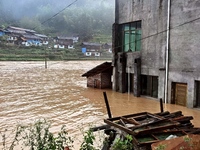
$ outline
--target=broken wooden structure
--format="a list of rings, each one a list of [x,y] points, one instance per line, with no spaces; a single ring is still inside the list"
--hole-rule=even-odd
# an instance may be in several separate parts
[[[191,120],[194,118],[191,116],[184,116],[181,111],[179,111],[172,113],[165,111],[166,112],[157,113],[153,114],[148,112],[144,112],[133,114],[117,117],[105,119],[104,120],[105,123],[110,126],[110,128],[114,130],[122,135],[128,135],[126,134],[132,135],[133,139],[134,150],[150,150],[152,144],[158,142],[163,141],[167,139],[170,139],[170,137],[179,137],[191,134],[200,134],[200,128],[194,128],[193,123],[192,125]]]

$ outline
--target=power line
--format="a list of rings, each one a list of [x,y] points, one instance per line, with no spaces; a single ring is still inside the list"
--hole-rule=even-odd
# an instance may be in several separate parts
[[[79,0],[76,0],[74,1],[68,5],[58,12],[52,16],[41,23],[42,24],[44,24],[49,21],[55,17],[68,8],[77,2]],[[36,28],[35,26],[34,30]]]

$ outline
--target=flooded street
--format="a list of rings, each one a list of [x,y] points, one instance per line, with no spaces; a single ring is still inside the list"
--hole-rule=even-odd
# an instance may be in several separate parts
[[[46,70],[43,62],[0,62],[0,84],[1,88],[0,93],[0,131],[4,131],[6,129],[11,130],[16,127],[17,124],[32,123],[37,119],[44,118],[52,122],[52,130],[56,132],[60,129],[62,125],[66,125],[68,130],[69,134],[75,136],[80,134],[80,128],[85,128],[91,125],[99,125],[103,124],[103,119],[108,117],[103,96],[103,92],[106,91],[113,117],[132,113],[136,113],[144,111],[152,112],[152,113],[160,111],[160,107],[157,101],[142,97],[140,98],[136,98],[132,95],[117,93],[111,90],[104,90],[89,88],[86,87],[86,78],[81,77],[82,74],[96,66],[104,62],[105,61],[66,61],[64,62],[48,62],[48,67]],[[199,114],[200,116],[200,110],[188,109],[184,107],[180,106],[165,104],[163,110],[172,112],[180,110],[186,115],[193,116],[194,118],[193,123],[196,127],[200,127]]]

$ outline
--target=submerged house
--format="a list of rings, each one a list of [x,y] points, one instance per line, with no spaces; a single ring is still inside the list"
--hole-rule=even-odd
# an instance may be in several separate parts
[[[136,96],[140,96],[142,95],[155,98],[162,98],[167,103],[176,104],[192,108],[196,107],[200,108],[200,49],[199,51],[200,43],[200,32],[199,28],[200,22],[199,16],[200,14],[200,0],[155,0],[151,1],[147,0],[116,0],[116,11],[115,22],[113,26],[113,59],[112,63],[113,67],[113,90],[124,93],[130,91]]]
[[[113,68],[111,64],[113,63],[110,62],[105,62],[101,64],[90,70],[82,75],[82,77],[87,77],[87,87],[100,88],[98,89],[112,88],[112,82],[111,80]]]

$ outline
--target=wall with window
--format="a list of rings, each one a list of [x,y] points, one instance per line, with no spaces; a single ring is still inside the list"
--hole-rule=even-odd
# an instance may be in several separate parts
[[[167,38],[167,25],[168,7],[167,0],[116,0],[116,16],[115,21],[116,27],[114,43],[114,63],[117,67],[115,69],[117,73],[114,77],[119,78],[120,82],[118,84],[123,81],[123,70],[130,70],[130,73],[134,74],[134,58],[141,58],[141,74],[147,76],[159,76],[158,81],[158,98],[164,98],[165,72],[166,66],[165,62]],[[194,82],[200,80],[200,49],[199,51],[200,43],[199,41],[200,37],[200,31],[199,29],[200,21],[197,16],[200,16],[200,0],[171,0],[170,23],[169,60],[169,70],[168,93],[168,102],[171,102],[171,82],[180,83],[187,83],[187,107],[195,107],[198,97],[196,97],[195,92],[199,96],[197,91],[199,82]],[[118,63],[120,60],[120,56],[125,52],[125,60],[123,61],[126,65]],[[137,38],[141,39],[139,44],[137,39]],[[147,95],[152,95],[148,91]],[[148,82],[146,86],[148,87]]]
[[[160,32],[166,30],[167,21],[167,1],[153,0],[155,1],[144,0],[140,1],[136,0],[116,0],[116,24],[118,25],[116,33],[115,41],[117,41],[115,46],[114,53],[125,53],[126,61],[126,72],[130,69],[130,73],[134,74],[134,62],[136,58],[141,58],[141,74],[149,76],[159,76],[158,85],[160,90],[156,93],[156,96],[151,93],[152,97],[156,97],[163,98],[164,92],[164,80],[165,76],[163,68],[165,68],[165,61],[166,39],[166,32]],[[118,65],[118,73],[124,72],[119,69],[124,68],[120,66],[122,65]],[[124,75],[116,75],[116,79]],[[115,59],[121,59],[119,57]],[[122,77],[120,80],[123,81]]]
[[[166,30],[167,26],[167,1],[153,0],[155,1],[142,0],[144,1],[132,0],[116,0],[116,21],[119,25],[120,34],[119,37],[123,38],[119,40],[119,47],[118,51],[125,52],[139,52],[141,56],[142,62],[142,71],[146,73],[150,70],[152,75],[158,75],[159,71],[159,68],[165,68],[165,61],[166,39],[166,32],[161,32]]]

